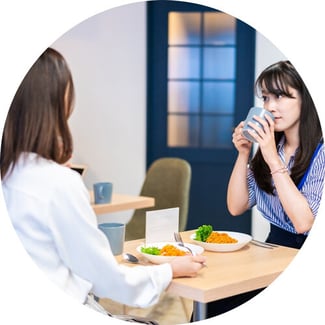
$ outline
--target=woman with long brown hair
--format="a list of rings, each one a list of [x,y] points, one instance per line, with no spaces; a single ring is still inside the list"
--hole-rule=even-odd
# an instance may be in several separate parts
[[[228,185],[227,201],[228,209],[232,215],[240,215],[254,206],[270,224],[270,231],[265,241],[295,248],[301,248],[308,235],[318,211],[323,192],[325,169],[325,154],[320,123],[314,103],[302,79],[292,64],[288,61],[280,61],[266,68],[260,75],[255,83],[257,95],[262,98],[266,110],[272,113],[274,120],[266,114],[266,121],[256,115],[254,119],[260,123],[262,127],[254,123],[248,124],[254,129],[248,132],[258,145],[258,150],[250,160],[253,144],[243,134],[244,121],[240,122],[233,132],[233,142],[238,154]],[[258,289],[207,304],[207,316],[211,317],[224,313],[248,301],[264,289]]]
[[[157,302],[160,294],[169,284],[172,277],[195,276],[203,266],[204,256],[185,256],[176,258],[170,263],[148,267],[142,266],[131,268],[118,265],[105,236],[97,227],[97,218],[90,204],[89,194],[79,174],[66,167],[65,163],[70,159],[73,149],[72,138],[68,124],[68,119],[72,113],[74,100],[74,88],[71,73],[63,56],[54,49],[48,48],[36,61],[23,80],[13,100],[5,123],[1,151],[1,165],[2,187],[7,208],[14,227],[26,250],[41,269],[59,286],[81,302],[94,306],[95,302],[91,298],[92,294],[98,297],[106,297],[127,305],[145,307]]]
[[[234,215],[239,215],[256,205],[259,212],[269,221],[271,228],[267,241],[296,248],[300,248],[307,237],[318,211],[324,187],[325,161],[325,153],[323,143],[321,126],[314,103],[302,79],[292,64],[288,61],[281,61],[270,66],[262,72],[256,82],[257,93],[263,100],[265,109],[272,113],[274,117],[274,122],[268,115],[266,122],[256,115],[256,120],[261,123],[263,128],[251,122],[250,126],[254,129],[250,134],[258,144],[258,149],[251,161],[249,160],[252,144],[242,135],[243,121],[238,125],[233,134],[233,142],[239,153],[229,182],[227,200],[229,212]]]

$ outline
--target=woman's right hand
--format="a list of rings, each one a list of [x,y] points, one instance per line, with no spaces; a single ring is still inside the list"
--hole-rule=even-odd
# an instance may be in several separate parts
[[[202,255],[196,255],[194,256],[190,255],[187,255],[183,256],[177,257],[170,262],[172,269],[173,274],[173,278],[182,277],[195,277],[200,270],[204,267],[204,263],[206,262],[206,257]]]
[[[252,144],[252,143],[243,136],[243,131],[244,121],[243,121],[238,124],[238,125],[234,130],[233,134],[232,135],[232,141],[235,147],[238,151],[240,154],[244,154],[249,155],[251,150]]]

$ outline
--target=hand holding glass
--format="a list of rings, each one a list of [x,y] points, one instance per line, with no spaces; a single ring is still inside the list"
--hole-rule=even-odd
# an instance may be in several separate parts
[[[250,135],[248,131],[251,130],[249,131],[257,132],[247,123],[251,122],[259,126],[263,129],[263,126],[258,121],[254,119],[254,116],[258,116],[263,119],[266,120],[265,116],[267,115],[271,117],[273,121],[274,120],[274,116],[268,111],[263,108],[259,107],[252,107],[249,111],[249,112],[245,120],[243,130],[243,136],[248,140],[252,142],[256,142],[256,140]]]

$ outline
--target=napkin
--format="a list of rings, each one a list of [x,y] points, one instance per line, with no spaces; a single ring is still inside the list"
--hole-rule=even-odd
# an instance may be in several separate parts
[[[146,222],[145,241],[146,243],[161,242],[169,242],[174,241],[174,232],[178,232],[179,228],[179,208],[178,207],[174,208],[148,211],[146,213]]]

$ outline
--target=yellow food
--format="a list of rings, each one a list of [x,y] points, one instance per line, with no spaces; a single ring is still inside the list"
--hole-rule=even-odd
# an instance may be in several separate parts
[[[181,256],[186,255],[186,252],[175,247],[175,246],[168,244],[163,247],[162,247],[160,251],[160,255],[165,256]]]
[[[237,243],[238,241],[237,239],[233,238],[226,233],[214,232],[212,232],[209,236],[206,241],[208,243],[216,243],[220,244],[231,243]]]

